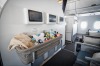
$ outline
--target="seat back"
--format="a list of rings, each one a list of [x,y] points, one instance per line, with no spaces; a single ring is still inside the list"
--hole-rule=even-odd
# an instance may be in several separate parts
[[[100,46],[100,31],[89,31],[89,35],[85,35],[83,38],[84,43],[88,43],[93,45]]]
[[[86,43],[94,45],[100,46],[100,38],[98,37],[88,36],[84,36],[83,39],[84,43]]]

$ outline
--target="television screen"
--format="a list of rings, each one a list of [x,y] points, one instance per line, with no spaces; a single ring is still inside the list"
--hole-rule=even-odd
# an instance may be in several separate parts
[[[56,22],[56,16],[54,15],[49,14],[49,22]]]
[[[60,22],[63,22],[64,20],[64,18],[62,17],[60,17]]]
[[[40,12],[32,10],[28,10],[29,20],[31,22],[42,22],[43,21],[42,16],[42,12]]]

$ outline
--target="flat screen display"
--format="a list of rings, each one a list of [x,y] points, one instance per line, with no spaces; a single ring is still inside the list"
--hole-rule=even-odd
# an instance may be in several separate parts
[[[56,22],[56,16],[54,15],[49,14],[49,22]]]
[[[61,16],[59,20],[61,21],[59,22],[61,22],[65,21],[64,20],[63,16],[62,18]]]
[[[43,21],[42,16],[42,12],[35,11],[33,10],[28,10],[29,21],[32,22],[42,22]]]

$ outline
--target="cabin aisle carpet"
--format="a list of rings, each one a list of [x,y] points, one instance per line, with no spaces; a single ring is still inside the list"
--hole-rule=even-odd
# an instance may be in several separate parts
[[[72,53],[63,49],[60,51],[55,55],[48,61],[42,66],[73,66],[74,63],[76,59],[76,56]]]
[[[66,44],[66,47],[65,45],[64,49],[69,51],[74,52],[75,46],[75,44]]]
[[[75,44],[70,42],[71,41],[67,41],[66,39],[65,44],[66,46],[63,48],[68,51],[74,52],[75,46]]]

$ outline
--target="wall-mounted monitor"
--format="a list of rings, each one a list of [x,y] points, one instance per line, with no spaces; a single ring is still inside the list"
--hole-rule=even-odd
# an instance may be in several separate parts
[[[47,13],[46,16],[47,19],[46,24],[56,24],[57,22],[57,16],[56,15]]]
[[[64,22],[64,18],[63,17],[59,17],[59,22]]]
[[[64,17],[59,16],[58,19],[58,23],[57,21],[58,25],[60,23],[64,23],[65,21]]]
[[[43,24],[44,22],[44,13],[39,11],[27,9],[25,8],[24,12],[25,10],[25,24]]]

